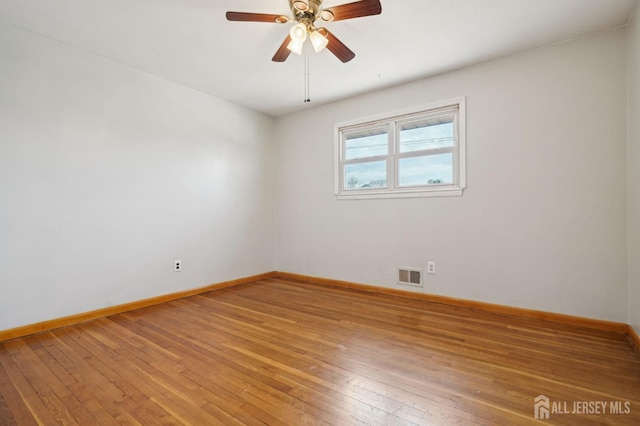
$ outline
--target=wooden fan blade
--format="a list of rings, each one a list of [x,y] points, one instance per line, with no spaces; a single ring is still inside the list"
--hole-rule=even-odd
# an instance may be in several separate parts
[[[336,21],[368,16],[381,14],[382,8],[379,0],[362,0],[350,3],[323,9],[323,13],[328,12],[333,15],[332,19],[324,19],[328,21]]]
[[[235,12],[230,11],[226,13],[227,20],[232,21],[257,22],[278,23],[284,23],[290,21],[287,17],[282,15],[268,14],[255,13]]]
[[[325,28],[321,28],[317,30],[324,36],[328,39],[327,49],[333,53],[336,57],[344,63],[348,62],[355,57],[355,53],[352,51],[343,43],[336,37]]]
[[[291,38],[288,34],[284,41],[275,54],[272,59],[272,61],[277,62],[285,62],[291,52],[287,47],[291,40]]]

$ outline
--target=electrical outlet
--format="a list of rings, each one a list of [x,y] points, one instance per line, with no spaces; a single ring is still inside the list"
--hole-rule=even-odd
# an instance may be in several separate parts
[[[182,264],[181,260],[174,260],[174,272],[181,272],[182,268]]]
[[[434,261],[428,261],[427,264],[427,273],[430,274],[436,274],[436,262]]]

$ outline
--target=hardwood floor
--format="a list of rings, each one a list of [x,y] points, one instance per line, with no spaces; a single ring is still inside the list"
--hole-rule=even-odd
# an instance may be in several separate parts
[[[275,279],[269,279],[200,295],[41,334],[0,343],[0,425],[108,425],[112,424],[273,425],[330,424],[334,425],[521,424],[640,424],[640,358],[624,335],[492,314],[417,300]],[[534,419],[534,398],[541,394],[550,398],[550,420]],[[603,414],[559,413],[558,409],[600,409],[606,401]],[[611,414],[612,407],[624,413]]]

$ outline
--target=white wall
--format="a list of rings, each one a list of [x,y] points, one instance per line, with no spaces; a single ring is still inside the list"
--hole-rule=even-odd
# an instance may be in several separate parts
[[[640,5],[637,4],[635,14],[628,30],[628,55],[629,59],[628,66],[628,142],[629,206],[628,210],[629,224],[629,253],[628,257],[629,277],[629,317],[628,321],[640,335],[640,117]]]
[[[276,259],[277,270],[395,288],[397,266],[424,266],[429,259],[437,262],[437,275],[427,275],[423,292],[622,322],[627,322],[627,297],[626,57],[625,30],[618,30],[588,38],[535,50],[284,117],[276,121],[277,168]],[[462,197],[382,200],[337,201],[333,194],[333,123],[401,109],[460,96],[467,96],[468,187]]]
[[[273,119],[252,111],[18,29],[0,23],[0,330],[261,273],[273,270]],[[173,273],[173,259],[182,259],[184,271]]]

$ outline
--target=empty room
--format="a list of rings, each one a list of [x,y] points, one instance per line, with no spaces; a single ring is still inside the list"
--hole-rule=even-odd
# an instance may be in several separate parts
[[[640,417],[640,2],[627,0],[0,0],[0,425],[528,425],[639,425]]]

